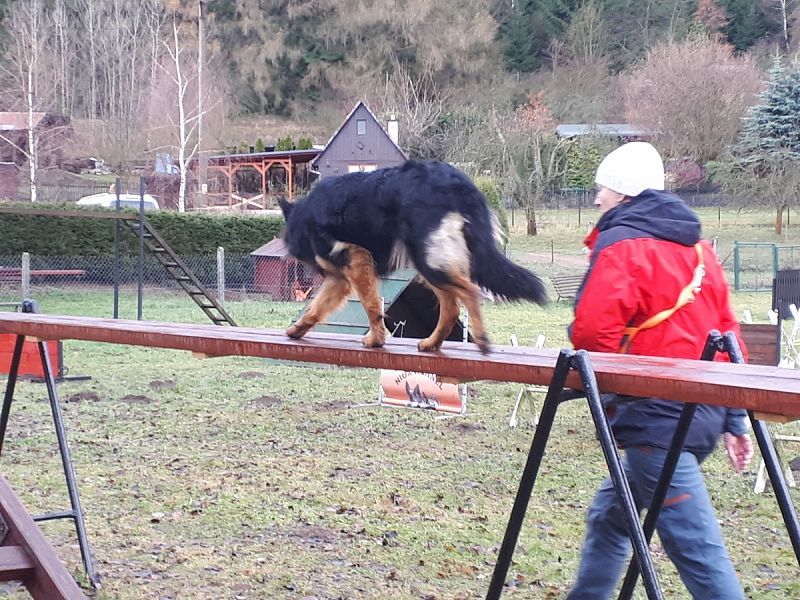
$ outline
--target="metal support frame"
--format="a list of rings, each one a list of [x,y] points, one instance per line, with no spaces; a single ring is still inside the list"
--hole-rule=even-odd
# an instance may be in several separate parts
[[[620,591],[619,600],[630,600],[641,572],[648,600],[663,600],[649,549],[649,542],[656,528],[656,523],[698,404],[685,404],[678,421],[672,442],[643,524],[639,520],[638,514],[613,436],[607,421],[589,356],[586,352],[563,350],[559,356],[540,416],[501,547],[486,599],[495,600],[500,597],[553,423],[558,406],[565,401],[585,396],[587,400],[611,477],[633,546],[633,556]],[[794,552],[800,565],[800,526],[780,465],[780,461],[765,424],[748,411],[754,434],[765,462]],[[721,334],[715,330],[709,334],[700,360],[711,360],[720,352],[727,353],[732,363],[740,364],[745,362],[736,336],[732,333]],[[571,369],[578,370],[585,392],[581,393],[563,388]]]
[[[782,469],[780,459],[764,422],[755,418],[752,411],[747,412],[758,444],[772,482],[778,504],[797,559],[800,565],[800,528],[797,515],[792,503]],[[682,412],[644,523],[644,530],[648,543],[652,536],[681,452],[697,405],[693,404],[686,404]],[[738,340],[734,334],[729,332],[724,335],[715,330],[709,333],[701,360],[713,360],[717,353],[726,353],[732,363],[741,364],[745,362]],[[620,591],[619,600],[630,600],[636,585],[639,573],[637,565],[631,561]]]
[[[85,572],[92,585],[96,587],[97,579],[95,574],[76,482],[75,474],[56,387],[56,382],[46,347],[47,341],[37,341],[47,391],[69,497],[71,508],[67,510],[50,512],[32,517],[35,522],[62,519],[72,519],[75,526]],[[18,335],[14,347],[0,418],[0,456],[1,456],[20,364],[25,335]],[[38,313],[37,302],[28,300],[23,302],[22,313]]]
[[[558,358],[539,418],[539,422],[531,446],[486,598],[492,600],[500,598],[516,544],[558,407],[565,401],[585,396],[587,400],[615,490],[622,509],[628,531],[632,541],[634,554],[641,570],[648,596],[652,600],[664,600],[657,579],[655,570],[629,484],[622,465],[615,441],[607,420],[589,355],[586,351],[562,350]],[[576,394],[573,390],[565,390],[564,386],[569,372],[574,369],[578,372],[585,392]]]

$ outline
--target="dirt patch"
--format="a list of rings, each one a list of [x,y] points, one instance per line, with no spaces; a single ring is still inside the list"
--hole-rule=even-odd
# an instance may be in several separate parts
[[[263,373],[255,371],[247,371],[239,373],[238,377],[242,379],[259,379],[264,377]]]
[[[290,540],[293,544],[297,544],[307,548],[333,549],[341,540],[342,535],[339,531],[307,523],[300,523],[287,530],[274,532],[281,538]]]
[[[84,401],[89,401],[96,402],[100,400],[100,396],[96,393],[91,391],[84,391],[66,396],[64,400],[67,403],[78,403]]]
[[[157,391],[165,389],[171,389],[177,386],[175,380],[154,380],[149,383],[148,388],[154,391]]]
[[[446,426],[450,429],[454,430],[460,433],[469,433],[481,431],[486,431],[486,427],[480,424],[460,421],[458,422],[449,421]]]
[[[283,401],[281,398],[273,396],[261,396],[250,401],[250,407],[257,410],[261,409],[270,408],[281,405]]]
[[[335,467],[330,476],[334,478],[339,478],[347,480],[360,480],[370,478],[371,473],[368,469],[359,467]]]
[[[122,397],[121,401],[127,404],[146,404],[154,402],[152,399],[144,395],[138,395],[130,394]]]
[[[335,400],[328,402],[317,405],[317,412],[336,412],[345,410],[351,407],[351,402],[344,400]]]

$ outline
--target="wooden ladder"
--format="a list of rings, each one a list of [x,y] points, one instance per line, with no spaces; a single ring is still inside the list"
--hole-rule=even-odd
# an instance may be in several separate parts
[[[145,245],[148,249],[216,326],[226,324],[236,326],[232,318],[213,296],[200,282],[191,270],[176,254],[145,218],[142,222],[144,226],[142,237]],[[138,236],[140,231],[140,220],[120,220],[128,229]]]

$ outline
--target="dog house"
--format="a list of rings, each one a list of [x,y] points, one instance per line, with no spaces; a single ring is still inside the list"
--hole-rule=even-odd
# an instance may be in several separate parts
[[[282,239],[276,238],[251,253],[254,258],[254,275],[253,288],[255,292],[268,294],[273,300],[304,300],[312,294],[321,285],[323,278],[310,267],[290,256]]]
[[[380,291],[384,304],[386,326],[394,337],[421,339],[427,337],[435,329],[439,315],[438,301],[433,291],[418,280],[416,269],[404,269],[393,272],[381,280]],[[314,332],[342,333],[356,335],[366,335],[369,330],[369,321],[361,303],[356,297],[351,297],[342,308],[330,315],[325,323],[321,323],[314,327]],[[464,341],[464,325],[459,319],[447,339],[451,341]],[[295,317],[295,321],[303,314],[303,308]]]

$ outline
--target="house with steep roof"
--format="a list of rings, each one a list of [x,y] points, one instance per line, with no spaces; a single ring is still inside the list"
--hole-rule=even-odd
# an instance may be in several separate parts
[[[363,101],[359,101],[330,139],[323,150],[313,163],[321,178],[359,171],[365,172],[401,164],[409,158],[398,144],[398,125],[396,120],[389,120],[386,129]]]
[[[57,166],[63,158],[65,144],[73,137],[73,130],[69,118],[58,114],[43,112],[35,112],[30,115],[26,112],[0,112],[0,162],[9,162],[21,166],[28,162],[28,132],[32,125],[37,140],[38,154],[38,167]]]

